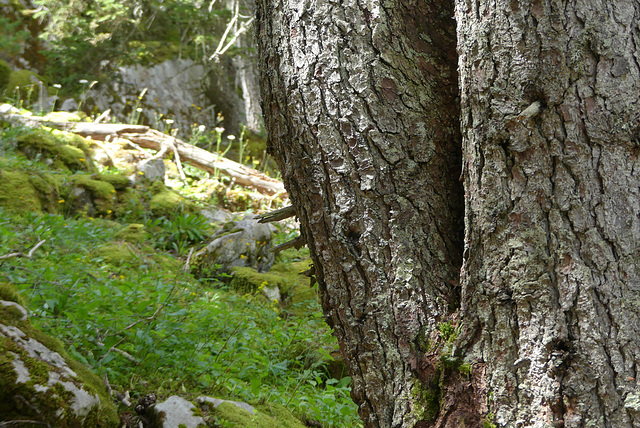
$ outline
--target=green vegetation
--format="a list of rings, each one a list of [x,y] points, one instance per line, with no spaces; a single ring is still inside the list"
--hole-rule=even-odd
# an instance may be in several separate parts
[[[56,347],[91,369],[93,379],[106,378],[114,391],[129,391],[134,400],[153,391],[161,399],[176,393],[189,399],[202,395],[248,402],[260,409],[264,422],[253,420],[259,426],[301,426],[284,424],[286,411],[302,420],[317,420],[323,427],[355,427],[360,425],[355,406],[349,397],[349,378],[330,368],[337,345],[323,319],[314,289],[298,273],[309,265],[305,252],[288,251],[270,273],[245,275],[243,292],[215,281],[204,284],[183,271],[184,260],[178,257],[202,242],[213,232],[212,225],[194,212],[196,205],[164,186],[133,185],[117,171],[96,172],[85,140],[43,130],[31,131],[8,128],[0,131],[0,255],[30,250],[37,242],[46,242],[29,258],[11,258],[0,262],[0,293],[24,304],[30,311],[30,321],[37,328],[62,342]],[[279,284],[284,298],[282,304],[266,300],[262,292],[263,283]],[[71,189],[84,188],[94,210],[90,217],[86,205],[74,204]],[[231,419],[224,421],[223,408],[205,416],[209,422],[233,427]],[[154,197],[171,194],[172,203],[153,211]]]

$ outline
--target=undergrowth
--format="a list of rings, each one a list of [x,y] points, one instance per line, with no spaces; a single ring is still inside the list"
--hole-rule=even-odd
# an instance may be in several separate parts
[[[117,241],[115,234],[125,226],[109,220],[82,218],[71,219],[58,215],[32,213],[20,216],[0,210],[0,255],[20,251],[25,252],[42,240],[46,242],[35,251],[32,258],[12,258],[0,261],[0,280],[17,287],[29,303],[32,322],[49,334],[62,340],[71,354],[108,381],[113,389],[120,392],[129,391],[134,398],[153,391],[159,396],[179,393],[187,398],[204,395],[261,403],[266,402],[282,404],[299,417],[318,421],[325,427],[360,427],[355,406],[349,397],[349,378],[331,379],[325,367],[329,351],[336,348],[335,340],[324,323],[318,303],[314,299],[302,303],[306,317],[286,316],[280,306],[267,301],[262,295],[238,295],[222,287],[205,287],[182,270],[178,259],[154,247],[153,239],[134,244]],[[188,218],[185,223],[166,227],[166,244],[182,241],[177,230],[199,226]],[[116,242],[126,257],[110,257],[107,250]]]

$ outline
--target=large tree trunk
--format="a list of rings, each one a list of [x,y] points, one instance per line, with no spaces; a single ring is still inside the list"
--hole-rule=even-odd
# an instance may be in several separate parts
[[[471,375],[483,377],[486,388],[485,402],[498,426],[521,427],[640,427],[640,380],[637,366],[640,361],[640,159],[640,76],[639,33],[640,5],[638,1],[583,0],[579,1],[539,0],[479,2],[457,1],[463,140],[463,165],[466,194],[466,247],[462,280],[466,359],[475,363]]]
[[[423,384],[439,383],[424,356],[436,338],[437,322],[445,321],[458,302],[457,283],[462,254],[462,216],[463,200],[459,175],[460,142],[458,120],[455,32],[452,1],[415,2],[394,0],[363,2],[349,0],[338,2],[291,0],[259,0],[257,34],[261,60],[263,108],[271,153],[277,160],[312,254],[327,321],[334,329],[353,380],[352,396],[367,427],[410,427],[433,416],[423,405]]]

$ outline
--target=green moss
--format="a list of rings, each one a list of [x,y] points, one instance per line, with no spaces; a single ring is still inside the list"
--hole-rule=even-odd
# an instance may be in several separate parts
[[[81,426],[93,426],[114,427],[119,426],[119,418],[104,385],[98,377],[81,364],[69,358],[59,341],[32,327],[29,321],[20,321],[22,315],[0,310],[0,323],[17,327],[28,337],[38,341],[51,350],[59,353],[77,375],[75,379],[70,377],[64,381],[71,381],[91,394],[98,394],[102,404],[102,408],[95,407],[85,419],[84,422],[75,417],[69,405],[72,401],[72,393],[68,391],[59,383],[54,384],[43,390],[39,385],[48,385],[50,366],[41,360],[29,356],[27,352],[10,339],[0,335],[0,420],[30,420],[43,421],[58,427]],[[13,367],[17,358],[28,370],[29,379],[25,382],[17,383],[17,374]],[[0,294],[7,299],[17,300],[14,291],[0,284]],[[38,403],[37,407],[28,403]],[[24,397],[20,401],[15,398]]]
[[[13,286],[5,282],[0,282],[0,300],[11,301],[19,304],[25,307],[26,303],[25,300]]]
[[[105,181],[102,181],[98,179],[94,179],[87,175],[82,174],[79,174],[72,176],[72,182],[77,185],[82,187],[91,192],[92,195],[96,198],[110,200],[114,199],[116,191],[113,185]]]
[[[10,65],[6,62],[2,60],[0,60],[0,92],[7,87],[7,85],[9,82],[10,74],[12,73],[12,69]]]
[[[498,426],[497,425],[493,423],[495,416],[494,414],[490,412],[486,415],[484,420],[483,423],[483,428],[495,428]]]
[[[30,159],[35,159],[41,157],[51,160],[51,167],[58,169],[76,171],[93,171],[96,169],[91,160],[89,155],[89,146],[83,138],[72,134],[64,134],[59,132],[51,132],[44,129],[34,129],[17,138],[17,147],[21,151]]]
[[[38,193],[31,183],[29,175],[25,172],[6,170],[0,170],[0,198],[0,206],[11,212],[20,213],[35,211],[41,211],[42,207]]]
[[[64,184],[62,178],[58,175],[37,172],[30,175],[29,177],[31,185],[36,189],[42,206],[42,210],[51,213],[58,213],[63,206],[58,202],[65,192],[69,189],[64,189]]]
[[[120,266],[130,261],[135,257],[132,253],[132,249],[126,244],[114,242],[116,243],[110,243],[95,249],[92,254],[95,257],[101,258],[105,262],[114,266]]]
[[[197,205],[181,196],[180,194],[168,188],[162,182],[154,182],[149,189],[150,193],[153,195],[150,204],[150,209],[155,216],[171,218],[176,215],[186,213],[193,213],[197,211]]]
[[[277,426],[284,428],[295,428],[304,427],[305,425],[301,423],[298,419],[293,416],[292,413],[283,406],[277,404],[268,403],[264,404],[255,406],[261,413],[271,417],[276,420],[280,424]]]
[[[256,293],[261,289],[262,285],[266,283],[271,286],[276,286],[281,289],[286,286],[285,279],[278,275],[270,273],[260,273],[250,267],[242,267],[238,266],[232,268],[232,272],[233,276],[230,283],[231,288],[242,293]]]
[[[44,116],[43,120],[51,122],[79,122],[82,120],[80,116],[75,113],[59,111],[54,111],[56,112],[51,112]]]
[[[18,95],[20,99],[29,103],[37,101],[39,93],[38,81],[44,80],[36,74],[27,70],[17,70],[10,73],[6,87],[6,93],[13,97]],[[19,92],[16,95],[16,87]]]
[[[441,391],[440,387],[436,381],[432,381],[427,386],[419,384],[415,385],[412,389],[412,394],[415,400],[414,401],[416,404],[412,412],[419,421],[434,421],[440,411]],[[438,370],[433,380],[437,380],[439,377],[440,370]]]
[[[256,408],[257,412],[253,414],[228,402],[224,402],[217,407],[213,412],[216,418],[227,426],[231,427],[254,428],[304,428],[305,426],[289,412],[281,406],[271,404],[267,404]]]
[[[106,182],[110,184],[117,190],[123,190],[130,186],[130,182],[127,176],[123,174],[100,174],[100,180]]]
[[[117,240],[118,239],[133,243],[140,243],[147,239],[149,235],[146,231],[144,224],[130,224],[123,229],[117,232],[114,236]]]
[[[471,373],[471,365],[468,363],[463,363],[459,365],[458,370],[462,375],[469,377]]]
[[[114,212],[118,218],[128,218],[139,219],[146,213],[147,209],[143,203],[142,197],[139,192],[131,188],[126,188],[123,190],[118,192],[117,197],[118,202]]]
[[[71,177],[71,181],[77,186],[84,188],[91,194],[93,203],[96,211],[96,215],[106,216],[112,213],[115,208],[115,205],[117,201],[117,193],[113,185],[104,181],[93,179],[89,176],[85,174],[77,174]]]

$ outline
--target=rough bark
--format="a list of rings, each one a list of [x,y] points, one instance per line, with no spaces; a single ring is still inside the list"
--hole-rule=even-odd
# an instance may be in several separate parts
[[[464,181],[466,193],[466,235],[462,302],[467,359],[476,362],[471,376],[484,376],[488,394],[484,398],[498,426],[521,427],[640,427],[640,390],[637,367],[640,357],[640,196],[640,94],[639,35],[640,5],[637,1],[573,0],[499,0],[492,2],[460,0],[456,7],[459,40]]]
[[[423,389],[439,381],[425,356],[438,322],[446,319],[457,300],[456,286],[462,251],[462,194],[459,179],[459,138],[457,110],[455,35],[452,1],[347,1],[259,0],[257,38],[259,44],[263,106],[270,150],[281,168],[287,190],[301,222],[301,232],[310,248],[327,320],[334,329],[353,380],[352,396],[367,427],[404,427],[420,425],[432,417],[423,407]]]

